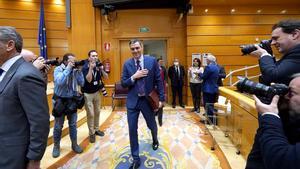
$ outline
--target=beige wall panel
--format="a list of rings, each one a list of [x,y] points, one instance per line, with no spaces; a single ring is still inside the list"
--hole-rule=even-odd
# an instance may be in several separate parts
[[[70,51],[72,51],[77,57],[77,59],[86,59],[88,51],[92,49],[96,49],[96,42],[95,11],[94,7],[92,5],[92,1],[80,0],[74,0],[71,2],[72,22],[71,36],[70,39],[72,45]]]
[[[266,15],[262,17],[263,16],[257,15],[238,15],[232,14],[234,15],[227,15],[207,16],[191,16],[187,17],[187,25],[243,25],[248,24],[246,25],[257,24],[273,24],[279,21],[279,20],[288,19],[295,19],[300,18],[300,15]]]
[[[7,25],[15,27],[18,29],[19,28],[34,29],[38,28],[39,24],[39,21],[37,20],[23,20],[20,22],[16,22],[16,20],[6,19],[0,19],[0,25]],[[65,22],[58,22],[48,21],[50,22],[46,22],[46,29],[49,30],[64,30],[65,28]]]
[[[47,42],[47,46],[52,47],[67,48],[68,46],[68,41],[63,39],[54,39],[52,40],[48,40]],[[36,47],[38,46],[37,41],[37,39],[24,39],[24,45],[27,47]]]
[[[275,15],[280,14],[283,9],[287,9],[287,14],[299,14],[300,10],[298,6],[296,5],[292,6],[288,4],[278,5],[250,5],[245,6],[235,5],[231,6],[225,5],[220,6],[202,5],[196,5],[195,6],[193,2],[194,8],[193,14],[189,14],[192,15],[216,15],[225,14],[229,15],[231,14],[231,10],[232,8],[236,9],[234,14],[247,14],[254,15],[252,14],[259,15],[271,14]],[[208,12],[205,12],[205,9],[208,9]],[[260,10],[260,12],[256,11]]]
[[[0,8],[5,8],[15,10],[34,11],[39,11],[40,9],[40,1],[31,2],[27,1],[13,0],[1,0],[0,3]],[[52,0],[48,0],[44,2],[44,11],[46,12],[65,13],[65,8],[64,1],[60,1],[64,4],[54,4],[54,1]]]
[[[47,30],[47,35],[48,39],[67,39],[67,37],[66,30]],[[37,38],[38,36],[38,29],[18,29],[18,30],[21,34],[23,38]]]
[[[188,36],[187,39],[187,44],[188,46],[197,45],[237,45],[237,47],[241,45],[242,44],[257,43],[256,41],[256,37],[257,38],[261,40],[270,38],[270,36],[264,36],[262,35],[258,36],[252,35],[254,36],[243,36],[233,35],[231,36]]]
[[[16,19],[33,20],[39,20],[40,12],[38,11],[28,11],[20,10],[6,9],[2,9],[4,10],[0,10],[0,14],[1,18],[12,19]],[[64,22],[66,18],[65,13],[55,13],[45,12],[45,20],[48,21],[60,21]]]
[[[268,35],[270,34],[272,25],[229,25],[231,26],[225,25],[220,25],[218,26],[187,26],[187,34],[188,36],[195,35],[215,35],[213,36],[220,35],[254,35],[252,34],[261,35]]]

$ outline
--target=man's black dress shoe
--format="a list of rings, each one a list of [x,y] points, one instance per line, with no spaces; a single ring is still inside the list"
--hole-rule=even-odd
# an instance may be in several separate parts
[[[138,169],[140,166],[140,162],[133,162],[129,168],[130,169]]]
[[[153,142],[152,146],[153,150],[157,150],[159,146],[159,142],[157,141],[158,142]]]
[[[185,108],[185,105],[181,104],[180,107]]]
[[[177,105],[172,105],[172,108],[175,108],[176,106]]]

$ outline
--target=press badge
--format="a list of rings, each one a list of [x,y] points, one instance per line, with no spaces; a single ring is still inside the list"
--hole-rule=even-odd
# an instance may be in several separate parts
[[[94,85],[98,85],[98,82],[96,81],[93,82]]]

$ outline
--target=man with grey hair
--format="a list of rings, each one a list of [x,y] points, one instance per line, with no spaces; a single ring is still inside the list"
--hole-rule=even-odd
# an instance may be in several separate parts
[[[41,74],[33,65],[25,61],[20,54],[21,50],[22,50],[23,40],[20,34],[12,27],[4,26],[0,26],[0,110],[0,144],[0,169],[17,169],[21,168],[34,169],[40,168],[40,161],[42,158],[46,147],[49,130],[49,112],[44,82]]]
[[[203,90],[203,101],[205,108],[206,113],[208,116],[210,121],[212,122],[213,120],[213,115],[214,107],[213,105],[216,101],[216,97],[218,94],[218,86],[219,72],[219,68],[216,63],[216,58],[212,54],[208,54],[207,57],[207,65],[205,68],[203,73],[200,73],[200,79],[204,80],[203,81],[202,92]]]

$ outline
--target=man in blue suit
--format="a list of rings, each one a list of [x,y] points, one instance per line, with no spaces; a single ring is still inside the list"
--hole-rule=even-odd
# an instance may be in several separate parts
[[[217,64],[216,63],[216,57],[210,54],[208,55],[207,56],[207,65],[205,68],[203,73],[200,73],[200,79],[203,79],[203,85],[202,89],[203,93],[203,101],[205,108],[207,114],[211,122],[213,122],[213,114],[214,108],[213,104],[216,102],[216,98],[218,94],[218,86],[219,72],[219,68]]]
[[[257,135],[259,135],[259,142],[263,164],[263,166],[256,166],[257,169],[261,167],[271,169],[300,169],[300,142],[298,141],[294,144],[290,143],[284,131],[282,121],[279,115],[278,104],[279,97],[277,96],[274,97],[270,105],[263,104],[258,98],[254,96],[257,111],[260,112],[261,116],[259,116],[259,128],[257,131]],[[285,96],[288,100],[288,112],[284,112],[285,114],[289,114],[291,118],[295,121],[299,121],[300,117],[300,73],[294,75],[292,80],[289,85],[290,90],[288,94]]]
[[[157,134],[157,127],[155,119],[155,114],[150,105],[147,99],[147,97],[152,90],[157,87],[159,94],[159,107],[162,108],[164,104],[164,93],[163,84],[161,79],[159,66],[155,58],[153,57],[143,55],[143,45],[141,41],[136,39],[134,39],[129,42],[129,46],[133,57],[129,59],[124,63],[123,67],[122,78],[121,82],[123,87],[128,87],[128,93],[126,105],[127,109],[127,118],[128,122],[131,153],[133,158],[133,162],[130,168],[136,169],[140,166],[139,149],[137,127],[138,129],[138,118],[141,111],[146,121],[148,127],[151,131],[153,143],[152,146],[153,150],[157,150],[159,145]]]

